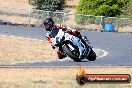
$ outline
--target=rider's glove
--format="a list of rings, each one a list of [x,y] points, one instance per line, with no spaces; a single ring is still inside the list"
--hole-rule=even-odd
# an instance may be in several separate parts
[[[55,49],[55,46],[51,45],[52,48]]]
[[[51,32],[47,32],[46,37],[47,38],[51,37]]]
[[[72,34],[73,35],[81,39],[82,37],[80,33],[80,32],[77,31],[73,31]]]
[[[72,34],[73,36],[77,36],[78,33],[75,31],[73,31]]]

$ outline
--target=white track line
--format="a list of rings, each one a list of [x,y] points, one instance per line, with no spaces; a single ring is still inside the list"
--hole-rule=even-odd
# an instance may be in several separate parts
[[[16,63],[12,62],[9,64],[14,65],[18,63]]]
[[[80,66],[80,65],[76,66],[0,66],[0,68],[19,68],[17,69],[22,68],[79,68]],[[128,65],[120,66],[114,66],[110,65],[112,66],[81,66],[83,68],[125,68],[123,69],[128,68],[132,68],[132,66],[126,66]]]
[[[44,61],[47,62],[52,62],[50,61]]]
[[[27,38],[14,36],[2,35],[0,35],[1,36],[14,38],[23,39],[36,41],[43,41],[45,40],[35,39]]]

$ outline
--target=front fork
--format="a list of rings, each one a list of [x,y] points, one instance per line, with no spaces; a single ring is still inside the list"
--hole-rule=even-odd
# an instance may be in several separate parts
[[[82,39],[87,43],[85,44],[90,44],[90,42],[86,36],[83,36]]]
[[[94,48],[89,45],[90,43],[90,42],[86,36],[83,36],[82,38],[85,42],[85,48],[86,46],[85,52],[85,56],[86,58],[89,54],[91,50],[91,48]]]

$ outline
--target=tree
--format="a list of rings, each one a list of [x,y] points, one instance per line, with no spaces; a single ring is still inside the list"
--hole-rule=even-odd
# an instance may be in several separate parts
[[[77,13],[82,14],[94,15],[99,16],[103,16],[116,17],[120,16],[122,13],[122,9],[124,6],[129,0],[80,0],[79,4],[77,8]]]
[[[120,16],[123,17],[128,17],[132,18],[132,0],[130,0],[125,6],[122,11],[124,13]]]
[[[29,0],[29,3],[34,6],[36,7],[34,8],[41,10],[54,11],[59,10],[63,10],[65,4],[65,0]]]

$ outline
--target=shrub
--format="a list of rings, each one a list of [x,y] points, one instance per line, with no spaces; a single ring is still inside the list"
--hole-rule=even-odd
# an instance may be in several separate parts
[[[129,0],[80,0],[79,5],[77,7],[77,14],[79,14],[92,15],[99,16],[114,17],[118,17],[122,14],[122,10],[123,8]],[[85,21],[85,18],[83,17],[74,17],[76,18],[76,22],[78,23],[84,23],[81,21]],[[91,19],[93,19],[92,17]],[[80,22],[79,21],[80,19]]]
[[[34,8],[41,10],[54,11],[59,10],[63,10],[65,4],[65,0],[29,0],[29,3],[34,6],[36,7]]]

